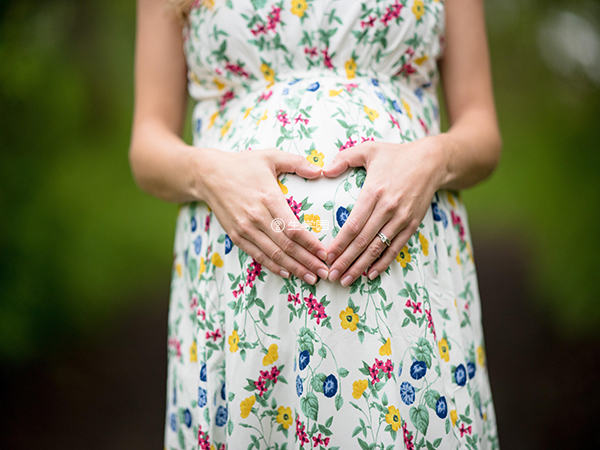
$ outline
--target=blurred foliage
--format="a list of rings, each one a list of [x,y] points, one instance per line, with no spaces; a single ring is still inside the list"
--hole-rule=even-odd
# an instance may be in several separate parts
[[[97,2],[58,0],[22,0],[0,2],[0,327],[0,360],[26,361],[57,350],[70,341],[94,336],[131,301],[140,306],[157,291],[166,292],[170,272],[176,207],[143,194],[132,181],[127,158],[132,116],[135,2],[112,0]],[[550,312],[559,330],[593,331],[600,323],[600,288],[596,280],[596,256],[600,246],[597,172],[600,167],[600,94],[598,86],[581,76],[564,78],[551,71],[540,55],[537,30],[548,11],[548,2],[496,0],[486,2],[497,104],[504,141],[503,161],[490,179],[465,193],[472,231],[492,237],[521,236],[520,240],[506,242],[514,246],[515,258],[527,256],[539,306]],[[554,2],[556,8],[586,5],[572,2]],[[191,143],[188,123],[184,138]]]

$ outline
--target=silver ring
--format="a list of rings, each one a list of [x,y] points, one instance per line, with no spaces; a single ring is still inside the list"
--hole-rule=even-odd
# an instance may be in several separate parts
[[[378,236],[379,236],[382,242],[383,242],[389,247],[391,244],[390,240],[382,233],[380,232],[378,232]]]

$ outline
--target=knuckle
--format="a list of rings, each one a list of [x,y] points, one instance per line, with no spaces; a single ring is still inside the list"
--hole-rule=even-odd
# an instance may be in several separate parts
[[[348,231],[353,234],[355,234],[359,232],[360,228],[358,223],[355,218],[348,217],[348,218],[344,224],[343,227],[347,227]]]
[[[295,245],[294,242],[289,239],[285,239],[281,246],[282,250],[287,254],[292,254],[295,249]]]
[[[281,248],[277,247],[272,251],[271,250],[270,256],[271,260],[277,263],[281,262],[281,261],[283,257],[283,251]]]
[[[381,251],[381,246],[377,245],[372,245],[368,248],[370,256],[374,257],[372,258],[376,258],[380,255]]]
[[[251,223],[250,222],[245,220],[246,219],[241,219],[243,220],[238,221],[239,234],[240,236],[245,238],[249,236],[249,233],[252,227]]]
[[[365,249],[369,243],[365,237],[364,235],[360,234],[355,239],[355,245],[360,249]]]
[[[253,257],[255,261],[262,265],[264,265],[266,261],[266,256],[264,253],[260,252],[253,256]]]

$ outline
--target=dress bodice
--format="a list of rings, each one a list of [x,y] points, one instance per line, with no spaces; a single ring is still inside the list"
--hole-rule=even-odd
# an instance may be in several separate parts
[[[189,70],[189,90],[191,97],[197,100],[220,97],[226,89],[249,92],[300,76],[304,73],[321,71],[325,75],[338,75],[350,80],[362,77],[396,81],[408,86],[413,90],[435,87],[437,76],[436,61],[443,52],[445,21],[443,0],[197,0],[193,5],[183,31],[185,40],[184,46]]]

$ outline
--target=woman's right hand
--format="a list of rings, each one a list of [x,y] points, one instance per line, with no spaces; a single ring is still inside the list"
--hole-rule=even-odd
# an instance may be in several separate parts
[[[325,246],[300,223],[289,206],[276,180],[280,173],[294,173],[309,180],[320,176],[322,170],[302,157],[273,148],[238,152],[228,152],[215,149],[203,148],[196,163],[198,188],[202,193],[203,200],[208,204],[232,242],[272,272],[287,278],[291,273],[313,285],[317,280],[316,275],[326,280],[328,276],[328,268],[325,262],[327,255]],[[271,225],[275,218],[283,220],[285,227],[283,231],[274,231]],[[290,222],[295,223],[296,227],[289,227]]]

